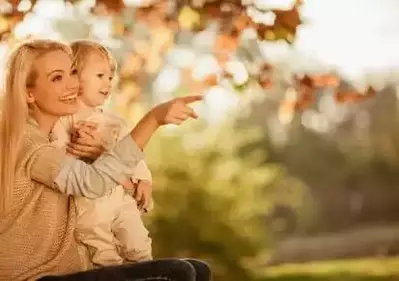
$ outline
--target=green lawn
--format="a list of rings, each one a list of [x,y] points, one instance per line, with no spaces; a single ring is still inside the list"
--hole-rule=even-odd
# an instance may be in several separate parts
[[[276,277],[266,277],[257,281],[390,281],[399,280],[399,276],[390,276],[380,277],[376,276],[358,275],[338,275],[340,274],[334,275],[330,275],[319,276],[309,275],[291,275]]]
[[[388,280],[399,280],[399,258],[369,258],[367,259],[345,260],[314,262],[303,264],[289,264],[267,268],[259,281],[302,281],[306,280],[313,281],[355,281],[359,280],[364,281],[375,281],[379,280],[383,281]]]

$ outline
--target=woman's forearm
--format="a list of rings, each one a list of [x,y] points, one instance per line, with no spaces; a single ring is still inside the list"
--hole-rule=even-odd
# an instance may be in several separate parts
[[[144,155],[140,148],[136,145],[130,136],[125,136],[112,150],[104,152],[98,159],[91,164],[88,164],[73,157],[67,157],[54,181],[58,190],[65,194],[69,195],[82,196],[93,199],[103,196],[112,188],[123,182],[131,176],[132,172],[140,161],[144,159]]]
[[[151,111],[145,115],[138,123],[133,129],[130,134],[134,141],[140,149],[143,149],[146,145],[154,133],[159,127],[160,126]]]

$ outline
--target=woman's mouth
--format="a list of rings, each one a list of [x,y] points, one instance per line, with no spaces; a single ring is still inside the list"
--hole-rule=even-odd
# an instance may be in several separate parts
[[[71,95],[68,95],[61,98],[60,101],[66,103],[71,104],[76,102],[77,100],[77,95],[75,94]]]

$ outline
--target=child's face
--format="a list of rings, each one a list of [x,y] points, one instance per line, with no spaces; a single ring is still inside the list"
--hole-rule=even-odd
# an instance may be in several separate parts
[[[81,89],[80,98],[84,103],[86,105],[90,107],[94,107],[103,105],[109,96],[111,91],[113,74],[111,70],[111,66],[105,58],[98,54],[92,53],[94,54],[90,54],[80,74],[80,87]]]

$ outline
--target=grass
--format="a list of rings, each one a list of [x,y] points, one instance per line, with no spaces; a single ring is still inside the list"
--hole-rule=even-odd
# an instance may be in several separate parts
[[[307,275],[292,275],[276,277],[266,277],[262,279],[256,281],[390,281],[399,280],[399,276],[387,276],[383,277],[363,275],[339,275],[341,274],[336,275],[332,274],[332,275],[319,276]]]
[[[301,264],[286,264],[284,265],[270,267],[263,271],[262,278],[258,281],[323,281],[358,281],[377,281],[399,280],[399,257],[393,258],[373,258],[350,260],[324,261]]]

